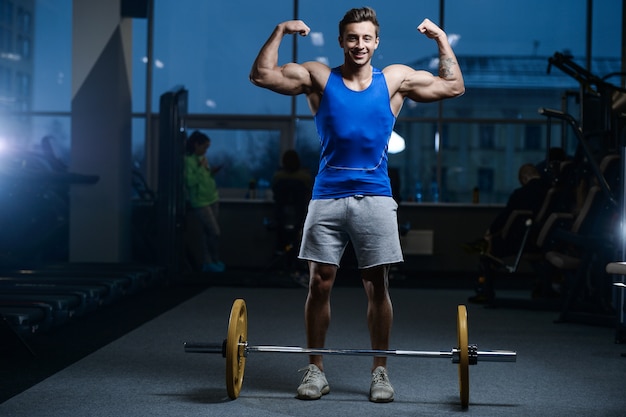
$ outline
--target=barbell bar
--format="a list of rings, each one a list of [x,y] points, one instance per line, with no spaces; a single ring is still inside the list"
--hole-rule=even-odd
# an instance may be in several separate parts
[[[244,355],[247,357],[250,352],[271,353],[289,353],[317,355],[338,355],[361,356],[400,356],[430,358],[444,358],[451,359],[454,364],[460,363],[460,349],[454,348],[450,351],[428,351],[406,350],[390,350],[356,349],[314,348],[306,348],[294,346],[260,345],[255,345],[251,346],[245,341],[242,345],[244,350]],[[469,360],[479,361],[500,362],[515,362],[515,352],[502,350],[498,350],[480,351],[476,350],[472,352],[472,349],[477,349],[476,345],[469,345]],[[212,353],[224,355],[224,344],[213,343],[187,342],[184,347],[186,353]]]
[[[515,351],[505,350],[478,350],[477,346],[468,344],[467,308],[461,304],[457,308],[457,338],[458,346],[448,351],[390,350],[362,349],[306,348],[294,346],[256,345],[249,345],[247,339],[247,309],[244,299],[236,299],[232,305],[229,321],[227,338],[221,343],[210,343],[188,342],[184,344],[185,353],[205,353],[220,354],[226,358],[226,382],[228,396],[232,399],[238,398],[242,386],[246,359],[249,353],[287,353],[317,355],[385,356],[415,357],[426,358],[449,358],[453,364],[458,364],[459,378],[459,387],[461,406],[466,409],[469,404],[469,365],[476,365],[479,361],[494,362],[515,362],[517,355]]]

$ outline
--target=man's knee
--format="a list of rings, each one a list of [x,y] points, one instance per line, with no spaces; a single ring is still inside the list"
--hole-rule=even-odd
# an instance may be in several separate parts
[[[389,265],[381,265],[383,266],[378,266],[361,270],[361,277],[369,299],[372,301],[377,301],[385,300],[388,296],[388,277]]]
[[[368,282],[375,286],[386,286],[388,279],[389,265],[380,265],[372,267],[361,269],[360,273],[361,277],[364,282]]]
[[[331,290],[335,280],[337,267],[329,264],[325,264],[313,263],[310,267],[311,280],[310,284],[310,288],[316,291],[321,293],[328,292]]]

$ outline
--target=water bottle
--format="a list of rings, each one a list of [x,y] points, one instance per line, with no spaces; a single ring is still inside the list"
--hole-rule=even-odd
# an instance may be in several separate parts
[[[439,202],[439,193],[437,181],[432,181],[431,184],[431,193],[432,201],[435,202]]]
[[[479,195],[479,189],[478,187],[474,187],[473,192],[472,200],[473,204],[478,204],[480,200]]]
[[[258,180],[257,187],[257,197],[258,199],[265,200],[267,196],[267,189],[268,191],[270,185],[268,181],[262,178]]]
[[[415,185],[415,201],[418,202],[422,202],[423,200],[423,194],[422,185],[421,181],[417,181]]]
[[[248,191],[246,195],[247,200],[248,199],[256,199],[256,196],[257,182],[255,178],[252,178],[249,182]]]

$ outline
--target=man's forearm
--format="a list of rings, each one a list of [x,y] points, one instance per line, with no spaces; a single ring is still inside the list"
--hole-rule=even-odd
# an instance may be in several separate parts
[[[437,39],[439,50],[439,71],[438,73],[440,77],[448,80],[457,78],[460,75],[460,71],[456,57],[451,47],[448,42],[447,37],[444,39]]]
[[[458,95],[463,94],[465,90],[463,78],[461,70],[456,57],[448,41],[447,37],[444,33],[441,38],[436,38],[439,50],[439,64],[438,73],[439,77],[449,83],[453,88],[453,94]]]
[[[262,78],[264,70],[273,70],[278,64],[278,52],[284,36],[284,31],[281,24],[278,24],[268,39],[263,46],[254,62],[250,75],[250,79],[253,83],[257,84]]]

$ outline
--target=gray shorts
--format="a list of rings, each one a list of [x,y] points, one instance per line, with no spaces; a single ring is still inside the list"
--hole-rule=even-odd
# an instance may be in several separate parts
[[[355,196],[345,198],[314,200],[310,201],[304,226],[299,258],[307,260],[339,266],[341,258],[349,241],[351,241],[354,248],[359,268],[367,268],[380,265],[402,262],[403,258],[400,243],[397,219],[397,204],[393,198],[380,196]]]

